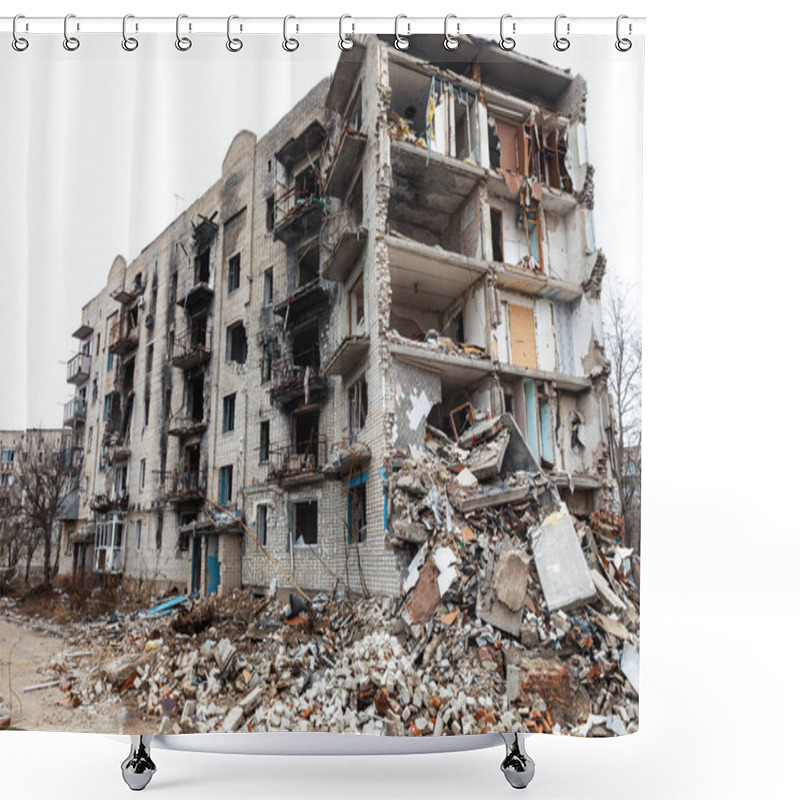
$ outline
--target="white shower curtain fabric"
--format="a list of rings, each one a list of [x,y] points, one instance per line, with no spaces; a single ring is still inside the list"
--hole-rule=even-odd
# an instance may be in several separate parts
[[[67,52],[56,38],[33,36],[26,52],[0,51],[0,447],[0,725],[22,729],[143,733],[314,731],[410,736],[513,732],[614,736],[638,730],[640,479],[640,275],[642,47],[620,53],[609,36],[579,37],[562,53],[545,37],[519,36],[511,52],[490,38],[463,37],[457,51],[444,50],[440,36],[413,36],[406,52],[393,47],[393,38],[359,33],[351,50],[340,50],[337,36],[307,36],[289,53],[278,36],[244,36],[240,52],[228,52],[224,36],[196,36],[187,52],[176,50],[174,36],[142,34],[136,51],[123,51],[118,35],[85,34],[77,51]]]

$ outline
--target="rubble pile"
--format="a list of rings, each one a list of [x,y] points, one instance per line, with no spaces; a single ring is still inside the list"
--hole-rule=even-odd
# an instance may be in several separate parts
[[[425,451],[419,458],[402,461],[393,476],[391,499],[392,540],[399,546],[417,546],[404,586],[412,633],[419,639],[432,624],[446,651],[462,634],[472,646],[458,660],[465,658],[472,678],[481,674],[473,668],[476,657],[486,663],[495,647],[499,682],[487,693],[493,709],[507,709],[531,731],[560,731],[593,736],[629,733],[638,727],[638,590],[632,573],[639,566],[630,549],[622,547],[622,521],[610,513],[598,512],[585,522],[571,518],[548,477],[539,469],[511,415],[476,422],[456,440],[429,426]]]
[[[347,597],[339,590],[307,599],[272,588],[265,599],[244,591],[196,600],[184,597],[164,598],[155,608],[67,626],[24,617],[6,606],[4,615],[29,627],[68,636],[68,650],[41,668],[42,686],[57,684],[77,712],[117,719],[120,732],[272,731],[277,730],[354,732],[393,735],[452,735],[494,731],[563,733],[586,736],[607,736],[635,731],[638,725],[638,559],[622,545],[622,520],[601,511],[582,521],[570,516],[550,481],[538,467],[511,416],[480,420],[456,439],[429,427],[425,451],[412,462],[398,455],[388,486],[390,540],[409,560],[400,598]]]

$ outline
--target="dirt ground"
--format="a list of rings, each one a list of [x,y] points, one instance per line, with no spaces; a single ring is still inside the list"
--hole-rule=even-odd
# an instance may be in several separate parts
[[[65,642],[61,638],[32,632],[8,620],[0,619],[0,694],[5,704],[11,708],[11,729],[22,730],[45,730],[79,732],[99,732],[118,733],[121,727],[130,723],[130,716],[122,709],[117,709],[116,714],[99,714],[82,707],[75,709],[68,703],[68,697],[58,686],[27,693],[23,692],[24,687],[44,682],[50,679],[48,674],[38,672],[53,656],[65,650]]]

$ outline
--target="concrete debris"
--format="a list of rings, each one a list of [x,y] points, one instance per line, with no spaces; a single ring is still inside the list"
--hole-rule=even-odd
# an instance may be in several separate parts
[[[589,602],[595,598],[596,590],[566,505],[562,505],[560,509],[548,515],[539,527],[531,530],[534,560],[548,608],[551,612],[561,609],[569,609]]]
[[[18,613],[11,603],[0,605],[0,615],[19,624],[61,637],[62,652],[38,672],[77,713],[119,720],[119,732],[324,731],[386,735],[454,735],[496,731],[608,736],[634,732],[638,726],[639,605],[637,556],[623,549],[621,522],[607,513],[580,519],[568,515],[549,476],[539,468],[510,416],[480,420],[457,441],[429,427],[422,457],[412,460],[399,451],[388,473],[386,491],[389,540],[407,565],[400,598],[357,597],[334,587],[329,594],[314,593],[311,603],[274,584],[263,597],[242,590],[186,601],[168,618],[119,609],[110,617],[66,625]],[[476,453],[494,450],[498,455],[496,469],[478,473],[467,464]],[[152,598],[156,608],[175,598]],[[468,469],[475,481],[461,477]]]

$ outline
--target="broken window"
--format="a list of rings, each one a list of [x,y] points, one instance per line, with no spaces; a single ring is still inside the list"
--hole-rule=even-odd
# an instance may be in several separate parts
[[[269,381],[271,377],[272,365],[272,356],[270,344],[264,344],[262,347],[261,362],[261,379],[262,383]]]
[[[171,275],[170,302],[175,303],[177,299],[178,283],[178,273],[174,271]]]
[[[267,198],[266,211],[266,229],[268,233],[273,232],[275,225],[275,197],[273,193]]]
[[[154,358],[154,344],[150,343],[147,347],[146,354],[146,373],[150,373],[152,371]]]
[[[204,376],[202,372],[199,372],[186,379],[185,406],[191,415],[192,420],[196,422],[201,422],[205,419],[204,406]]]
[[[166,419],[170,419],[172,415],[171,410],[171,406],[172,392],[171,388],[166,388],[164,394],[164,415]]]
[[[242,364],[246,363],[247,355],[247,337],[244,325],[241,321],[229,326],[227,330],[227,360]]]
[[[303,286],[319,278],[320,249],[318,245],[313,245],[304,252],[299,258],[297,264],[297,281],[298,288]]]
[[[235,426],[235,406],[236,394],[234,393],[223,397],[223,433],[233,431]]]
[[[347,198],[346,203],[348,209],[350,213],[351,221],[354,225],[360,225],[363,220],[363,173],[360,172],[358,178],[354,184]]]
[[[162,547],[163,535],[163,512],[159,510],[157,518],[156,533],[155,542],[157,551],[160,551]]]
[[[352,481],[347,492],[347,538],[348,544],[355,542],[361,543],[365,541],[367,536],[367,507],[366,476],[361,476]]]
[[[259,464],[263,464],[267,462],[269,458],[270,442],[270,423],[268,420],[260,422]]]
[[[272,267],[264,271],[264,289],[263,306],[266,307],[271,306],[273,301],[273,272]]]
[[[240,276],[241,258],[239,253],[230,258],[228,264],[228,292],[230,293],[239,288],[240,282]]]
[[[135,527],[135,548],[137,551],[141,549],[142,533],[142,523],[141,519],[136,520]]]
[[[350,436],[355,436],[364,428],[367,419],[368,407],[367,382],[363,375],[349,388],[349,426]]]
[[[257,506],[257,540],[260,545],[266,546],[267,534],[267,506],[265,502]]]
[[[233,469],[233,465],[227,465],[220,468],[219,479],[219,505],[226,506],[230,504],[232,500],[232,491]]]
[[[365,329],[365,311],[363,271],[351,288],[348,297],[349,302],[350,332],[351,335],[363,334]]]
[[[195,284],[208,283],[210,279],[210,248],[208,248],[195,257]]]
[[[318,541],[318,504],[316,500],[291,502],[291,529],[292,545],[298,547],[316,545]]]
[[[492,260],[497,263],[504,263],[503,248],[502,213],[499,209],[490,208],[491,226],[492,248]]]
[[[464,90],[459,87],[454,87],[455,141],[455,157],[461,160],[467,160],[477,165],[480,161],[480,148],[479,125],[476,95]]]
[[[145,393],[144,404],[144,427],[148,426],[149,422],[150,410],[150,395],[149,390]]]

